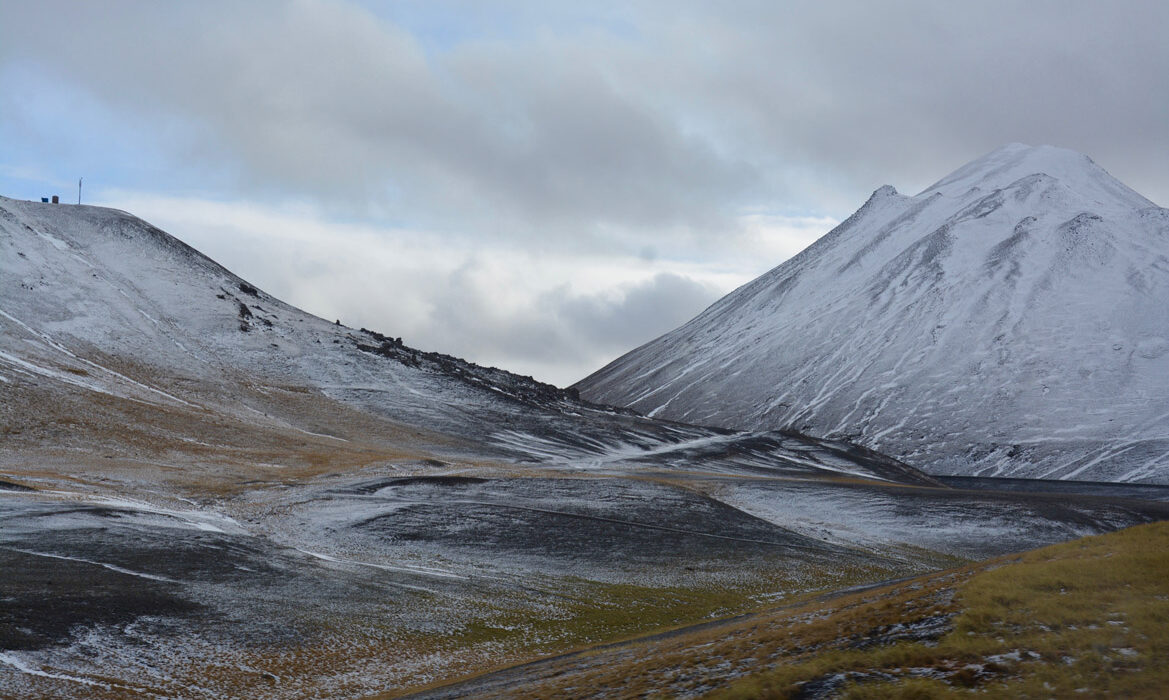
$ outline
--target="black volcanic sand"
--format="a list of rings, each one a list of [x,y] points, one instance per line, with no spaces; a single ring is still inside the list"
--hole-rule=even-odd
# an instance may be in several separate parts
[[[878,565],[889,564],[881,549],[906,545],[966,559],[977,559],[1033,548],[1089,534],[1169,517],[1169,503],[1067,494],[1010,492],[875,484],[737,478],[713,475],[687,477],[661,472],[675,483],[629,478],[524,478],[490,479],[447,476],[374,480],[331,491],[334,533],[359,543],[360,547],[389,554],[398,551],[442,553],[466,562],[511,561],[552,574],[666,573],[695,569],[711,572],[865,561]],[[733,503],[738,496],[775,514],[775,523],[801,522],[805,528],[798,533],[676,484],[687,479],[697,484],[724,484]],[[828,543],[814,522],[837,523],[869,543],[864,550]]]
[[[777,512],[785,512],[784,502],[798,504],[790,508],[792,517],[813,517],[883,541],[903,543],[972,560],[1019,552],[1092,534],[1108,532],[1143,523],[1169,519],[1169,502],[1063,492],[943,488],[906,488],[895,485],[758,481],[751,483],[711,476],[705,480],[725,484],[731,499],[745,492],[756,502],[772,501]]]
[[[936,476],[935,479],[944,484],[959,489],[1006,491],[1028,493],[1067,494],[1164,501],[1169,501],[1169,485],[1121,483],[1063,480],[1059,481],[1035,479],[997,478],[958,476]]]
[[[117,625],[131,622],[142,616],[169,617],[186,617],[198,614],[202,607],[180,596],[179,586],[154,581],[81,562],[52,558],[4,549],[0,551],[0,622],[0,650],[33,650],[67,641],[73,628],[102,624]]]
[[[790,531],[698,493],[668,485],[631,479],[522,478],[485,480],[441,477],[388,480],[355,485],[350,492],[361,496],[349,528],[355,536],[391,547],[419,545],[493,562],[495,557],[518,558],[549,573],[600,574],[616,571],[631,573],[676,572],[697,569],[712,571],[745,571],[744,567],[772,568],[803,563],[833,564],[857,557],[854,551]],[[881,558],[866,554],[874,562]]]
[[[364,571],[340,571],[327,563],[258,538],[180,527],[159,526],[158,521],[144,520],[142,513],[114,508],[54,503],[7,501],[0,512],[0,650],[33,650],[71,642],[77,633],[96,627],[148,626],[164,636],[178,629],[207,638],[223,638],[229,643],[275,643],[300,639],[314,630],[298,620],[298,611],[320,607],[323,603],[357,601],[370,584]],[[411,595],[403,594],[389,604],[408,605]],[[400,575],[386,573],[379,577],[391,586]]]

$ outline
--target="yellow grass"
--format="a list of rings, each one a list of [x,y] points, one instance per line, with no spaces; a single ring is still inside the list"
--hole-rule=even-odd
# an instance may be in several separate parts
[[[500,696],[537,698],[610,697],[670,697],[683,693],[706,693],[715,698],[789,698],[798,696],[806,684],[846,673],[834,693],[841,698],[944,698],[974,694],[986,697],[1110,697],[1161,698],[1169,679],[1169,535],[1169,523],[1157,523],[961,567],[870,590],[771,609],[739,621],[616,648],[604,648],[529,670]],[[940,628],[921,639],[896,639],[897,631],[931,619],[942,621]]]
[[[1022,556],[1016,563],[975,574],[956,588],[953,629],[934,644],[905,643],[866,649],[837,649],[829,652],[791,658],[771,671],[740,681],[716,696],[727,698],[782,698],[795,696],[804,683],[836,672],[897,675],[897,680],[873,682],[857,677],[844,692],[843,698],[945,698],[986,692],[995,697],[1090,697],[1161,698],[1169,682],[1169,586],[1169,523],[1156,523],[1041,549]],[[933,669],[935,678],[916,677],[914,669]]]

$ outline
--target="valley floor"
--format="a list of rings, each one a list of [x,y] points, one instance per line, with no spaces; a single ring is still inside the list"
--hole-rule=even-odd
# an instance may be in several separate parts
[[[0,484],[0,697],[394,697],[431,687],[422,697],[580,697],[697,696],[716,691],[739,697],[829,697],[856,685],[895,694],[903,684],[933,694],[976,688],[1120,688],[1139,696],[1158,674],[1152,660],[1165,657],[1166,586],[1169,523],[1140,527],[1022,555],[1002,554],[1169,517],[1169,502],[1086,495],[998,492],[851,479],[622,469],[586,473],[484,464],[394,461],[346,471],[259,483],[225,494],[153,490],[128,479],[112,490],[111,472],[8,468]],[[457,685],[441,685],[494,670]]]

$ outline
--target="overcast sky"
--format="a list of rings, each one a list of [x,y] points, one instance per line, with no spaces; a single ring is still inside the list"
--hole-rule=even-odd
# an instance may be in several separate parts
[[[407,343],[567,384],[692,317],[715,299],[794,254],[857,208],[883,183],[911,195],[973,158],[1011,141],[1078,149],[1156,203],[1169,206],[1169,2],[1138,2],[687,2],[581,3],[513,2],[125,2],[94,2],[0,2],[0,194],[29,199],[52,193],[75,198],[77,177],[85,176],[84,200],[129,210],[183,239],[272,294],[326,318],[400,337]]]

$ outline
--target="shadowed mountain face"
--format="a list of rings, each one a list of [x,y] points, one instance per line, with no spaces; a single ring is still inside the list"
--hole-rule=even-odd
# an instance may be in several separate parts
[[[398,339],[321,320],[276,300],[163,232],[121,211],[0,200],[0,695],[19,697],[359,697],[417,687],[511,662],[724,615],[818,591],[892,578],[1169,516],[1169,505],[1154,500],[978,491],[978,484],[950,488],[905,464],[851,443],[779,431],[741,432],[665,421],[582,401],[572,392],[444,355],[414,350]]]
[[[970,163],[913,198],[883,186],[850,218],[794,258],[725,297],[686,325],[625,355],[576,385],[586,399],[630,407],[661,418],[744,429],[788,429],[858,442],[936,474],[1169,483],[1169,255],[1169,213],[1129,189],[1083,155],[1062,149],[1011,144]]]

